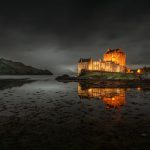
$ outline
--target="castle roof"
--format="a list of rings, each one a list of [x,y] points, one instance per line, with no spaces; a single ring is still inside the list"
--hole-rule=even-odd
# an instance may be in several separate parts
[[[80,58],[79,62],[88,62],[92,59],[90,58],[86,59],[82,58]]]
[[[117,49],[112,49],[108,48],[106,53],[104,54],[109,54],[114,52],[123,53],[125,52],[121,51],[123,50],[119,48]]]

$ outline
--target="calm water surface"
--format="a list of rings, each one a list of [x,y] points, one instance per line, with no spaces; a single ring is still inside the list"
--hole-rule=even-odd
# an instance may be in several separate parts
[[[90,150],[109,149],[149,149],[150,145],[150,91],[142,89],[138,87],[134,89],[116,88],[98,88],[92,87],[84,88],[81,84],[73,82],[67,83],[55,82],[54,77],[46,76],[1,76],[0,79],[13,78],[18,79],[29,78],[36,81],[17,86],[16,84],[10,88],[3,88],[0,92],[0,149],[23,149],[28,150],[33,149],[56,150],[54,149],[75,150],[86,149]]]

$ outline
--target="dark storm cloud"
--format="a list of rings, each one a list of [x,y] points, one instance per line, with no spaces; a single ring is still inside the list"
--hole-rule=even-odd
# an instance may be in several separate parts
[[[15,60],[22,61],[27,64],[42,68],[47,68],[55,72],[66,70],[73,70],[76,63],[80,57],[92,57],[97,58],[104,53],[107,48],[122,48],[127,52],[128,64],[150,64],[149,56],[150,57],[149,49],[150,45],[150,14],[148,1],[144,0],[143,1],[127,0],[122,1],[116,0],[88,1],[90,2],[79,0],[55,0],[48,3],[31,1],[17,2],[1,3],[0,8],[0,55],[3,57]]]

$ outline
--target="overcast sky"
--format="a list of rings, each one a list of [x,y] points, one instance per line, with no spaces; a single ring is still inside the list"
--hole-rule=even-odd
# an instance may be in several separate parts
[[[0,56],[8,59],[20,61],[28,65],[41,68],[48,69],[55,73],[60,72],[64,72],[67,70],[73,70],[80,57],[91,57],[98,59],[105,52],[107,48],[122,48],[127,54],[127,64],[150,64],[150,51],[149,53],[150,45],[150,5],[148,0],[98,0],[92,0],[89,2],[86,0],[51,0],[47,3],[34,1],[23,1],[18,2],[0,3]]]

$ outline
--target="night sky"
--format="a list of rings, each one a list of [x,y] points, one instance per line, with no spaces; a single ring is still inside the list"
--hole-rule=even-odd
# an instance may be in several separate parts
[[[0,57],[17,61],[20,61],[28,65],[32,65],[32,66],[46,69],[46,68],[55,73],[62,73],[68,71],[74,71],[76,64],[80,57],[91,57],[98,59],[105,52],[107,48],[122,48],[127,54],[127,64],[135,64],[150,65],[150,51],[149,53],[150,45],[150,5],[148,0],[101,0],[97,1],[93,0],[89,2],[85,0],[51,0],[47,3],[34,1],[23,1],[17,2],[0,2]]]

